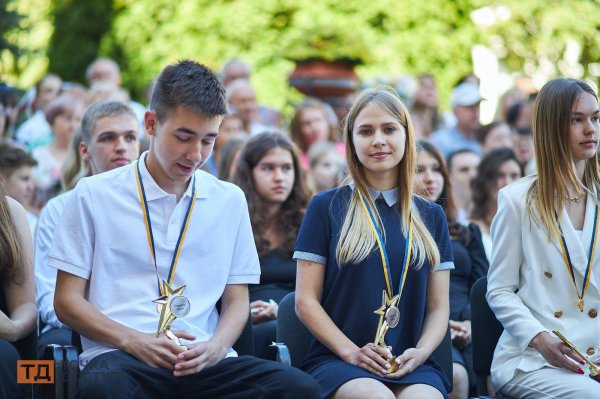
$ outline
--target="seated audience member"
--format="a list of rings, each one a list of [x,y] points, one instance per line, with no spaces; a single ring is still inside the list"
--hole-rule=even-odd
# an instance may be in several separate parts
[[[292,143],[280,133],[262,133],[250,138],[240,154],[233,180],[244,192],[248,205],[253,234],[259,257],[261,271],[260,284],[249,287],[250,304],[254,326],[255,352],[258,357],[275,360],[275,351],[268,347],[275,339],[278,304],[284,296],[295,290],[296,265],[292,258],[293,249],[309,198],[297,154]]]
[[[318,389],[314,381],[297,369],[247,356],[237,357],[232,346],[239,336],[249,316],[248,283],[259,283],[260,269],[244,195],[238,187],[222,181],[199,169],[211,152],[222,118],[227,112],[225,93],[218,79],[205,67],[192,61],[181,61],[165,68],[159,76],[145,120],[145,128],[151,138],[149,151],[133,164],[82,179],[69,198],[56,231],[48,263],[58,270],[54,304],[58,319],[81,334],[83,351],[79,358],[84,367],[80,376],[78,396],[86,398],[171,397],[175,391],[182,397],[209,398],[317,398]],[[101,376],[111,375],[109,385]],[[216,306],[220,299],[221,311]]]
[[[219,170],[218,177],[221,180],[231,182],[234,174],[241,151],[248,140],[248,134],[243,134],[232,137],[223,147],[220,157],[218,169]]]
[[[32,169],[37,165],[37,161],[30,156],[26,151],[8,144],[0,144],[0,183],[5,194],[18,202],[25,207],[30,206],[33,196],[35,187],[32,176]],[[26,210],[27,217],[32,236],[34,234],[38,218],[31,212]]]
[[[136,116],[127,105],[119,102],[98,102],[87,108],[82,119],[81,127],[71,145],[72,149],[76,150],[84,164],[79,163],[76,155],[72,155],[72,168],[63,171],[63,184],[67,190],[72,189],[80,178],[93,174],[99,174],[128,164],[137,159],[139,152],[139,143],[137,138],[138,124]],[[71,340],[71,329],[59,321],[56,315],[53,303],[56,280],[56,270],[48,265],[48,256],[57,227],[66,204],[73,193],[71,190],[66,192],[50,200],[40,213],[39,224],[35,237],[36,302],[43,326],[38,344],[40,354],[48,344],[68,344]]]
[[[224,117],[219,128],[219,132],[214,145],[213,151],[210,157],[203,167],[205,171],[210,173],[215,176],[219,176],[219,165],[223,148],[231,138],[240,135],[244,135],[248,134],[244,131],[242,119],[236,114],[226,114]]]
[[[81,156],[80,149],[80,145],[82,138],[81,128],[77,128],[72,134],[67,157],[63,166],[61,176],[61,187],[63,193],[73,189],[81,178],[86,177],[91,175],[91,171],[89,163],[84,160]],[[42,210],[42,213],[48,205],[47,204]]]
[[[471,187],[473,206],[471,213],[471,220],[480,227],[482,238],[486,256],[490,262],[492,253],[492,243],[490,232],[490,227],[497,210],[497,205],[498,191],[523,176],[522,169],[517,160],[514,153],[511,149],[505,148],[494,150],[486,155],[479,164],[476,175],[471,182]]]
[[[308,153],[310,164],[309,180],[311,188],[314,193],[325,191],[338,186],[344,175],[345,166],[344,161],[335,144],[327,141],[315,144],[311,148]]]
[[[480,155],[470,150],[465,149],[456,151],[450,154],[447,159],[449,178],[457,209],[458,214],[457,219],[460,223],[467,224],[472,207],[471,181],[477,175],[477,168],[481,160]]]
[[[599,122],[600,112],[597,95],[586,82],[573,79],[557,78],[543,85],[533,107],[534,123],[534,144],[538,173],[518,181],[499,191],[498,210],[492,226],[494,248],[488,276],[487,301],[504,328],[495,350],[491,366],[493,388],[503,396],[514,398],[560,398],[595,399],[600,397],[599,378],[589,378],[590,368],[579,354],[552,333],[558,331],[595,365],[599,365],[600,335],[597,315],[600,302],[598,263],[598,248],[595,244],[598,232],[598,195],[600,191],[600,173],[597,154],[600,131]]]
[[[418,86],[414,95],[410,111],[417,137],[428,138],[432,132],[439,130],[443,127],[443,118],[439,111],[439,102],[435,79],[432,75],[426,74],[422,74],[417,79]]]
[[[24,393],[24,385],[17,385],[17,362],[20,358],[19,353],[13,343],[27,336],[35,329],[37,317],[35,303],[32,241],[25,211],[21,205],[14,200],[8,197],[0,189],[0,254],[0,313],[0,398],[21,398]]]
[[[314,336],[301,367],[320,382],[322,398],[447,398],[448,382],[443,372],[429,357],[442,340],[448,328],[449,304],[449,269],[454,268],[446,218],[440,206],[413,195],[413,184],[416,167],[415,134],[406,108],[392,89],[380,88],[365,91],[358,97],[348,113],[343,131],[346,145],[346,160],[353,183],[314,196],[303,219],[294,253],[297,260],[296,309],[298,316]]]
[[[480,144],[484,154],[488,154],[491,150],[501,148],[513,148],[513,144],[512,133],[509,125],[503,122],[492,122],[492,123],[482,126],[477,130],[477,139]]]
[[[4,83],[0,83],[0,142],[13,144],[20,146],[22,145],[14,140],[14,128],[17,110],[18,98],[18,90]]]
[[[454,200],[446,166],[441,154],[431,143],[421,140],[417,144],[417,171],[415,181],[415,192],[420,195],[442,206],[447,219],[454,258],[455,269],[450,271],[450,322],[452,342],[453,376],[453,390],[450,394],[451,399],[466,399],[475,388],[476,378],[473,368],[473,351],[471,343],[471,320],[470,293],[472,286],[478,279],[486,274],[489,266],[482,243],[480,229],[473,223],[463,225],[457,221],[457,211]]]
[[[50,74],[44,77],[36,84],[35,91],[35,98],[32,105],[34,110],[34,114],[20,125],[16,132],[16,140],[26,146],[31,150],[35,148],[35,146],[47,144],[51,141],[51,128],[47,120],[45,109],[59,94],[62,82],[58,75]]]
[[[250,81],[252,71],[249,65],[244,61],[237,59],[232,59],[225,64],[220,74],[220,77],[224,86],[227,87],[229,83],[239,79]],[[263,125],[279,129],[281,126],[281,115],[279,111],[275,109],[262,105],[258,105],[257,116],[257,122]]]
[[[232,112],[237,113],[242,119],[245,131],[252,135],[267,131],[272,130],[272,127],[263,124],[259,122],[258,113],[258,106],[254,89],[249,81],[245,79],[238,79],[229,83],[226,87],[226,91],[227,99],[231,107]]]
[[[336,127],[330,124],[327,112],[326,105],[318,100],[310,98],[306,99],[296,106],[295,113],[290,124],[290,129],[292,141],[297,145],[301,153],[300,156],[301,164],[307,171],[309,167],[309,157],[308,153],[310,149],[314,144],[328,141],[339,145],[340,154],[343,154],[343,144],[339,143],[338,134]]]
[[[484,99],[480,94],[478,85],[472,83],[466,82],[460,84],[453,89],[451,95],[451,104],[456,120],[455,126],[435,131],[428,139],[439,148],[446,158],[451,153],[461,149],[470,149],[482,156],[483,152],[476,136],[477,130],[480,126],[480,102]]]
[[[93,88],[96,83],[101,82],[107,83],[118,89],[116,91],[121,98],[119,100],[127,101],[127,103],[134,112],[140,123],[143,123],[144,114],[147,109],[141,104],[129,99],[129,93],[122,88],[122,81],[120,67],[114,60],[107,58],[98,58],[91,63],[87,68],[85,73],[89,88]],[[139,134],[143,134],[142,130]]]
[[[34,203],[36,208],[41,208],[46,202],[60,191],[60,182],[61,170],[67,156],[71,136],[74,130],[79,126],[85,105],[79,100],[69,95],[60,95],[51,102],[46,108],[46,116],[52,130],[53,140],[49,145],[37,147],[32,153],[33,158],[39,163],[33,170],[33,176],[36,186],[35,200]]]

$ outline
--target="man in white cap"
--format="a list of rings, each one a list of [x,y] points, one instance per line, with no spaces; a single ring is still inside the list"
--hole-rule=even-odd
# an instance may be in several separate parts
[[[476,132],[480,125],[479,117],[480,115],[480,103],[483,99],[479,92],[479,87],[473,83],[461,83],[452,90],[451,97],[451,104],[457,120],[456,126],[439,130],[433,133],[429,140],[440,149],[445,157],[454,152],[460,150],[469,149],[483,156],[483,152],[476,138]]]

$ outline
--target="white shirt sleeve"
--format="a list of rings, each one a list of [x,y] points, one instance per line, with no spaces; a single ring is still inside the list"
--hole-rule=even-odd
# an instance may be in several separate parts
[[[95,215],[93,199],[90,188],[83,178],[77,185],[67,203],[60,219],[49,255],[48,262],[50,266],[88,280],[91,273],[94,258],[95,236],[94,215]],[[107,215],[98,215],[102,217]]]
[[[54,310],[53,301],[56,282],[56,270],[48,266],[48,257],[55,231],[61,216],[63,209],[63,201],[59,198],[55,198],[48,203],[42,210],[38,222],[35,234],[35,258],[36,296],[36,304],[42,321],[48,325],[57,328],[61,328],[62,324],[58,319]]]
[[[236,234],[230,272],[227,282],[227,284],[258,284],[260,281],[260,265],[254,240],[246,201],[241,189],[238,193],[240,198],[239,203],[240,212],[238,229]]]

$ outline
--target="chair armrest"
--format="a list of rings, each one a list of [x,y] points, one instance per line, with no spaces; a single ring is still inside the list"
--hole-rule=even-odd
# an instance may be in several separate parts
[[[273,342],[270,346],[276,349],[277,353],[276,359],[279,362],[286,365],[291,366],[291,357],[290,352],[287,346],[283,343],[279,343]]]
[[[46,347],[41,360],[54,360],[54,384],[43,384],[40,388],[41,399],[66,399],[65,384],[65,357],[63,347],[55,344],[51,344]]]
[[[77,348],[71,345],[67,345],[63,347],[65,355],[66,371],[66,397],[69,399],[74,399],[77,392],[78,387],[79,369],[79,356]]]

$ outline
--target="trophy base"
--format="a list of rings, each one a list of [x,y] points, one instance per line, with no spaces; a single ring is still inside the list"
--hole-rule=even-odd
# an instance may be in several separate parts
[[[396,372],[399,368],[399,366],[395,359],[398,357],[394,357],[390,359],[388,359],[388,361],[391,365],[390,368],[386,369],[388,374]]]

